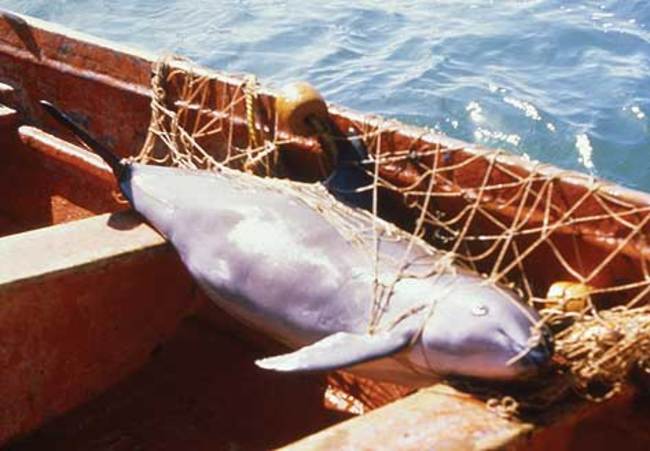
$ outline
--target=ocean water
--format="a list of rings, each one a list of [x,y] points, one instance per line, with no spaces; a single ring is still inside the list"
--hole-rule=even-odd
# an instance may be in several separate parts
[[[409,1],[215,0],[0,0],[2,7],[66,25],[71,28],[158,53],[173,52],[187,56],[202,64],[227,71],[256,73],[263,83],[277,86],[290,80],[305,79],[317,86],[328,100],[362,111],[371,112],[442,131],[452,137],[504,149],[542,161],[608,179],[650,192],[650,1],[615,1],[503,0],[497,1],[429,0]]]

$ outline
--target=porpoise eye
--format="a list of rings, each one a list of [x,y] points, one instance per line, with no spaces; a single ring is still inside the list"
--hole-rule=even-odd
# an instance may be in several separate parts
[[[484,316],[488,314],[489,310],[487,306],[482,304],[475,304],[471,311],[474,316]]]

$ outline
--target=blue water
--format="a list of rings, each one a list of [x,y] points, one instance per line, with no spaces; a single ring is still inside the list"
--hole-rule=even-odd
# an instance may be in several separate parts
[[[357,109],[436,129],[457,138],[509,150],[532,158],[606,178],[650,192],[650,1],[421,1],[300,1],[278,0],[256,1],[176,0],[0,0],[3,7],[63,24],[82,31],[158,53],[177,52],[212,67],[230,71],[255,73],[267,84],[278,85],[292,79],[307,79],[319,88],[329,100]]]

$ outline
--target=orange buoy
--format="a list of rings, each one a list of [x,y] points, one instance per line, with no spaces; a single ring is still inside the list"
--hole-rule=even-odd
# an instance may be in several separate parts
[[[546,296],[547,301],[544,305],[548,308],[558,307],[565,312],[573,312],[577,313],[585,310],[589,303],[589,297],[593,289],[591,286],[578,282],[564,281],[559,281],[554,283],[550,286]]]
[[[328,115],[327,106],[321,94],[312,86],[306,82],[302,81],[292,83],[282,88],[275,102],[278,119],[280,127],[287,129],[293,133],[302,136],[311,136],[322,132],[319,128],[325,128],[328,121]],[[322,127],[318,124],[323,124]]]

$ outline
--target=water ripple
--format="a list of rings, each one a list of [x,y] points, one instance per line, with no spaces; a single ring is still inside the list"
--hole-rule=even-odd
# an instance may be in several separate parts
[[[155,52],[179,52],[217,69],[256,73],[268,83],[280,84],[293,79],[307,79],[319,87],[329,99],[361,110],[381,113],[411,123],[431,127],[462,139],[510,149],[528,157],[587,172],[650,191],[650,3],[645,0],[610,0],[588,1],[544,0],[486,2],[477,0],[397,1],[360,0],[352,4],[338,0],[319,2],[287,0],[169,0],[3,0],[2,6]]]

